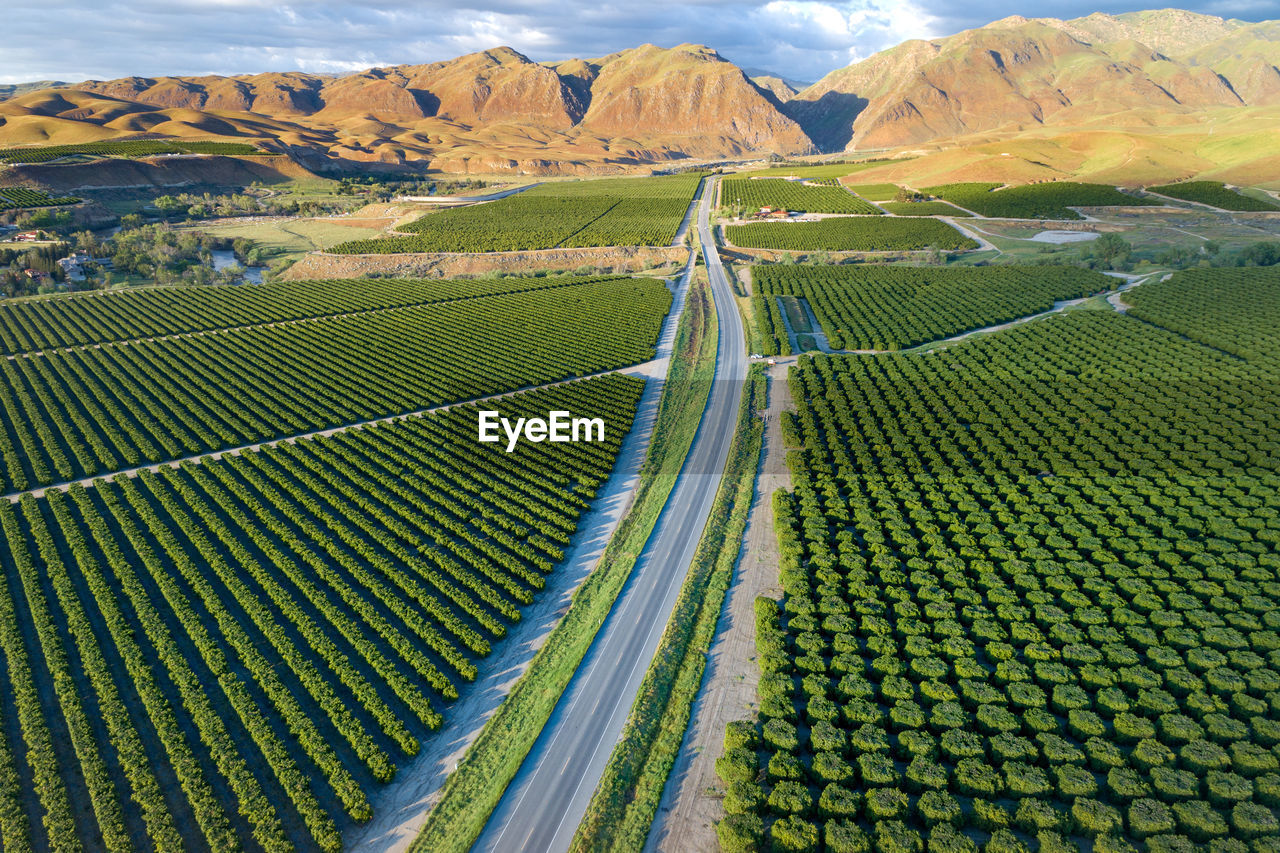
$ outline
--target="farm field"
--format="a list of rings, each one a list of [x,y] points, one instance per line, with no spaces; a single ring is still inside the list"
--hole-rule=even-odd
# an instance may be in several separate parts
[[[69,196],[63,197],[52,197],[43,191],[22,187],[0,187],[0,211],[68,205],[78,203],[81,199]]]
[[[1106,206],[1135,206],[1160,204],[1160,202],[1127,194],[1107,185],[1071,182],[1050,182],[997,189],[1001,185],[994,183],[959,183],[922,188],[924,192],[986,217],[1038,219],[1076,220],[1084,218],[1071,207]]]
[[[1101,311],[1069,312],[927,354],[801,357],[789,380],[799,411],[784,418],[794,490],[775,497],[784,596],[757,600],[756,627],[761,676],[759,718],[730,725],[717,769],[727,786],[721,848],[929,851],[1253,851],[1274,850],[1280,836],[1280,556],[1280,462],[1274,413],[1280,404],[1280,313],[1258,311],[1280,291],[1280,274],[1255,268],[1214,281],[1191,272],[1129,292],[1144,319]],[[1172,331],[1158,325],[1212,305],[1210,313]],[[1240,334],[1248,343],[1235,355],[1214,347]]]
[[[611,375],[523,393],[489,404],[510,418],[561,409],[606,420],[604,442],[522,444],[513,452],[475,442],[476,413],[470,406],[142,475],[0,504],[0,640],[5,662],[0,697],[8,723],[0,732],[0,837],[6,851],[57,849],[341,850],[340,828],[371,816],[370,794],[414,754],[476,675],[476,668],[554,571],[596,490],[608,476],[644,386],[641,379]]]
[[[978,244],[945,223],[930,219],[898,220],[886,217],[840,217],[811,222],[789,223],[759,223],[725,226],[725,236],[729,243],[739,247],[801,251],[909,251],[931,249],[949,251],[978,248]]]
[[[270,217],[251,222],[230,221],[214,224],[202,223],[192,229],[217,237],[233,239],[240,237],[250,240],[272,260],[296,260],[313,251],[324,251],[336,244],[375,237],[382,234],[382,223],[335,217],[306,219]]]
[[[618,245],[666,245],[672,243],[700,182],[701,174],[629,179],[611,179],[544,184],[498,201],[433,212],[402,228],[411,235],[345,242],[328,250],[340,254],[379,254],[413,252],[488,252]]]
[[[7,492],[270,439],[618,368],[652,358],[658,333],[672,298],[664,283],[653,279],[614,279],[519,293],[505,293],[271,326],[261,326],[147,341],[132,341],[0,359],[0,400],[5,424],[0,439],[0,488]]]
[[[781,179],[725,179],[722,183],[720,193],[721,204],[739,205],[750,210],[766,207],[780,208],[792,211],[878,215],[882,211],[839,186],[807,186],[802,183]]]
[[[1174,198],[1200,203],[1223,209],[1234,211],[1280,211],[1280,205],[1242,194],[1226,187],[1220,181],[1192,181],[1182,183],[1147,187],[1150,191]]]
[[[853,350],[895,350],[1048,310],[1058,301],[1077,298],[1111,289],[1116,281],[1100,274],[1071,267],[1003,266],[986,268],[882,266],[858,267],[805,267],[755,266],[752,273],[758,296],[767,299],[779,296],[802,297],[809,303],[833,348]],[[786,340],[786,330],[770,313],[756,312],[762,338],[778,347]]]
[[[900,216],[946,216],[966,218],[973,214],[945,202],[898,202],[888,201],[879,203],[881,207],[888,212]]]
[[[897,195],[901,188],[896,184],[890,183],[880,183],[878,184],[857,184],[849,185],[848,189],[867,200],[875,202],[892,201]]]
[[[882,165],[884,161],[871,160],[856,162],[817,164],[805,165],[801,164],[776,166],[762,169],[752,170],[740,173],[744,177],[793,177],[816,180],[841,178],[871,168]]]
[[[145,288],[89,293],[70,298],[0,302],[0,355],[93,343],[158,336],[440,302],[609,280],[605,278],[544,277],[530,278],[459,280],[419,279],[344,279],[227,286]]]
[[[70,156],[107,157],[139,157],[169,154],[199,154],[237,156],[263,155],[271,153],[246,143],[208,141],[162,140],[95,141],[90,143],[48,146],[35,146],[0,149],[0,162],[19,164],[44,163]]]

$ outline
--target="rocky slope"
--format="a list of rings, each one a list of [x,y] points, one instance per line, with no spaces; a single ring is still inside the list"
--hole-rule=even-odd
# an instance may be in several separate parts
[[[295,73],[218,77],[125,78],[33,92],[0,103],[0,144],[78,142],[146,132],[182,136],[248,136],[273,139],[305,157],[320,152],[335,158],[388,163],[419,161],[455,171],[573,172],[586,167],[758,153],[803,154],[813,147],[801,128],[778,109],[779,100],[709,48],[690,44],[668,49],[646,45],[598,59],[538,64],[505,46],[440,63],[379,68],[339,77]]]
[[[1215,109],[1280,104],[1280,21],[1251,24],[1176,10],[1111,15],[1096,14],[1070,21],[1014,17],[943,39],[908,42],[831,74],[794,96],[783,107],[823,150],[862,150],[903,146],[985,131],[1019,132],[1047,125],[1067,127],[1131,121],[1143,123]]]

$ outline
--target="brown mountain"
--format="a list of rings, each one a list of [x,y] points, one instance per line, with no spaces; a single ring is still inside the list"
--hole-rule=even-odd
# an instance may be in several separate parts
[[[1043,126],[1136,125],[1217,109],[1280,105],[1280,22],[1252,24],[1175,10],[1111,15],[1096,14],[1074,20],[1010,18],[943,39],[910,41],[831,74],[794,96],[783,107],[823,150],[861,150],[904,146],[987,131],[1021,132]]]
[[[322,154],[342,159],[397,163],[416,160],[453,171],[500,171],[555,172],[676,159],[734,156],[750,152],[796,154],[811,151],[811,143],[797,124],[778,110],[778,100],[709,48],[689,44],[667,49],[646,45],[598,59],[537,64],[506,46],[434,64],[379,68],[340,77],[296,73],[197,77],[130,78],[82,83],[68,89],[47,89],[0,102],[0,144],[77,142],[146,133],[185,136],[252,137],[275,140],[305,158]]]

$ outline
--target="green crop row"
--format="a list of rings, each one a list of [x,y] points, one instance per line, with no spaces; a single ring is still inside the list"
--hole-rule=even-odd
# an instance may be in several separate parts
[[[617,368],[650,358],[671,294],[661,282],[650,279],[620,279],[284,324],[57,351],[0,360],[0,406],[6,427],[0,433],[1,482],[8,491],[256,442]]]
[[[1010,187],[1000,189],[998,183],[957,183],[924,188],[924,192],[986,217],[1071,220],[1083,218],[1072,207],[1152,205],[1158,202],[1128,194],[1108,185],[1071,182],[1050,182]]]
[[[725,850],[1074,851],[1274,850],[1280,836],[1280,465],[1274,412],[1280,404],[1273,354],[1238,359],[1135,319],[1103,312],[1073,312],[929,354],[802,357],[790,380],[798,410],[782,422],[795,489],[776,498],[783,600],[757,602],[760,715],[730,726],[717,770],[727,786],[719,838]],[[1247,308],[1249,291],[1215,295]]]
[[[471,406],[137,476],[0,504],[0,556],[13,570],[0,577],[0,693],[12,699],[18,718],[0,734],[0,830],[6,849],[80,849],[83,838],[106,850],[181,849],[341,850],[340,826],[369,819],[371,786],[390,780],[443,718],[441,710],[476,678],[476,664],[507,631],[564,556],[582,514],[609,474],[644,387],[639,379],[612,375],[515,395],[492,405],[511,418],[561,409],[604,419],[607,433],[600,443],[521,444],[514,452],[476,442],[476,409]],[[15,788],[14,755],[23,755],[37,784],[26,792]]]
[[[757,223],[725,227],[725,238],[733,245],[742,247],[799,251],[911,251],[933,249],[948,251],[978,248],[978,244],[944,222],[926,219],[910,220],[906,219],[859,217],[833,217],[814,222]]]
[[[141,157],[168,154],[203,154],[233,156],[245,156],[269,154],[254,145],[247,143],[204,141],[191,141],[175,139],[109,141],[78,144],[0,149],[0,162],[33,164],[47,162],[69,156],[82,155],[97,157]]]
[[[1204,204],[1223,209],[1235,211],[1275,211],[1280,209],[1278,204],[1247,196],[1226,187],[1221,181],[1191,181],[1182,183],[1147,187],[1150,191],[1174,198]]]
[[[43,191],[21,187],[0,187],[0,211],[7,210],[56,206],[75,204],[82,200],[76,197],[52,197]]]
[[[112,341],[136,339],[436,303],[611,280],[611,276],[591,278],[550,276],[534,278],[451,280],[431,279],[349,279],[279,282],[269,284],[170,288],[152,287],[83,293],[67,298],[9,301],[0,303],[0,355]]]
[[[679,176],[556,183],[546,183],[497,201],[432,212],[402,229],[411,235],[343,243],[329,250],[339,254],[377,254],[415,252],[486,252],[611,245],[669,245],[674,239],[701,179],[700,173]]]
[[[723,181],[720,198],[721,204],[740,206],[750,209],[770,207],[794,211],[877,215],[881,213],[879,209],[837,185],[808,186],[801,182],[779,179],[738,179],[728,178]]]
[[[1115,281],[1097,273],[1066,267],[907,267],[903,266],[793,267],[770,265],[752,269],[757,292],[761,297],[794,296],[806,298],[833,348],[852,350],[895,350],[1048,310],[1058,301],[1110,290]],[[785,328],[767,312],[759,312],[756,317],[765,340],[776,340],[778,348],[785,339]]]
[[[946,216],[966,218],[973,215],[946,202],[898,202],[888,201],[879,203],[881,207],[890,213],[900,216]]]

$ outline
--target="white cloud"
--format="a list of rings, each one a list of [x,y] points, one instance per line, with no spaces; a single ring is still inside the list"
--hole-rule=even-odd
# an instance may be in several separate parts
[[[315,0],[9,0],[4,0],[5,47],[0,53],[0,81],[17,82],[51,78],[73,81],[120,76],[301,70],[345,71],[383,64],[432,62],[505,43],[537,60],[600,56],[645,42],[668,46],[684,42],[708,44],[737,63],[807,80],[910,38],[941,36],[1026,10],[1025,5],[1007,0],[973,4],[900,0],[656,0],[642,4],[591,0]],[[1280,0],[1206,0],[1202,7],[1253,19],[1280,17]],[[1097,11],[1096,0],[1044,0],[1033,14],[1072,17]],[[1124,0],[1103,8],[1110,13],[1146,7],[1144,0]]]

